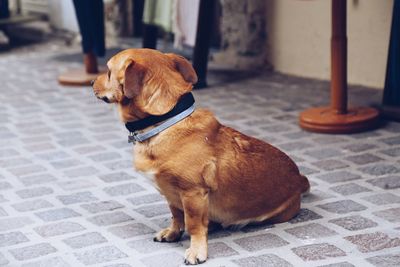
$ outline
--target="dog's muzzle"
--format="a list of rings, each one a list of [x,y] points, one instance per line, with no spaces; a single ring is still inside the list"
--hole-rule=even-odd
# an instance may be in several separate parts
[[[108,97],[104,96],[105,97],[97,97],[107,103],[110,103],[110,99],[109,101]]]

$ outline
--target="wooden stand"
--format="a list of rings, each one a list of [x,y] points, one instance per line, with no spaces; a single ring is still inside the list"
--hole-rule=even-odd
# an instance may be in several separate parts
[[[94,53],[88,53],[84,55],[84,63],[85,69],[74,69],[60,75],[58,78],[59,83],[63,85],[74,86],[90,86],[93,79],[94,79],[99,75],[105,71],[102,68],[98,69],[97,59]]]
[[[377,127],[379,120],[379,113],[377,109],[366,107],[347,107],[347,47],[346,24],[346,0],[332,0],[332,27],[331,50],[331,107],[321,107],[313,108],[303,111],[300,115],[299,124],[303,129],[314,132],[327,133],[334,133],[338,134],[359,132]]]

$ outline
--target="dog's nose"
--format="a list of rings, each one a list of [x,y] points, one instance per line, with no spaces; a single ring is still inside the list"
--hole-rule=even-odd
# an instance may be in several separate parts
[[[93,79],[93,81],[92,79],[90,83],[91,85],[92,86],[93,86],[96,80],[97,79]]]
[[[100,99],[107,103],[110,103],[109,99],[105,96]]]

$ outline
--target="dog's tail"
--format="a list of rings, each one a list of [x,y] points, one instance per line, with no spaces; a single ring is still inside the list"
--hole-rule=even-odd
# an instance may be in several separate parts
[[[303,175],[300,175],[301,180],[302,178],[301,185],[302,185],[301,190],[301,195],[304,196],[309,194],[310,192],[310,185],[309,181],[307,177]]]

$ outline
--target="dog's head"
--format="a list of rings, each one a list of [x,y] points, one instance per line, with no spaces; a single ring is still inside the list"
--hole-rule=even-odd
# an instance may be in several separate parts
[[[165,54],[156,50],[148,49],[129,49],[121,52],[112,57],[107,63],[108,72],[97,77],[93,85],[94,94],[98,98],[103,100],[108,103],[117,103],[121,105],[128,105],[134,108],[138,113],[156,115],[165,114],[173,108],[181,96],[191,90],[193,85],[197,82],[197,76],[192,66],[184,57],[174,54]]]

